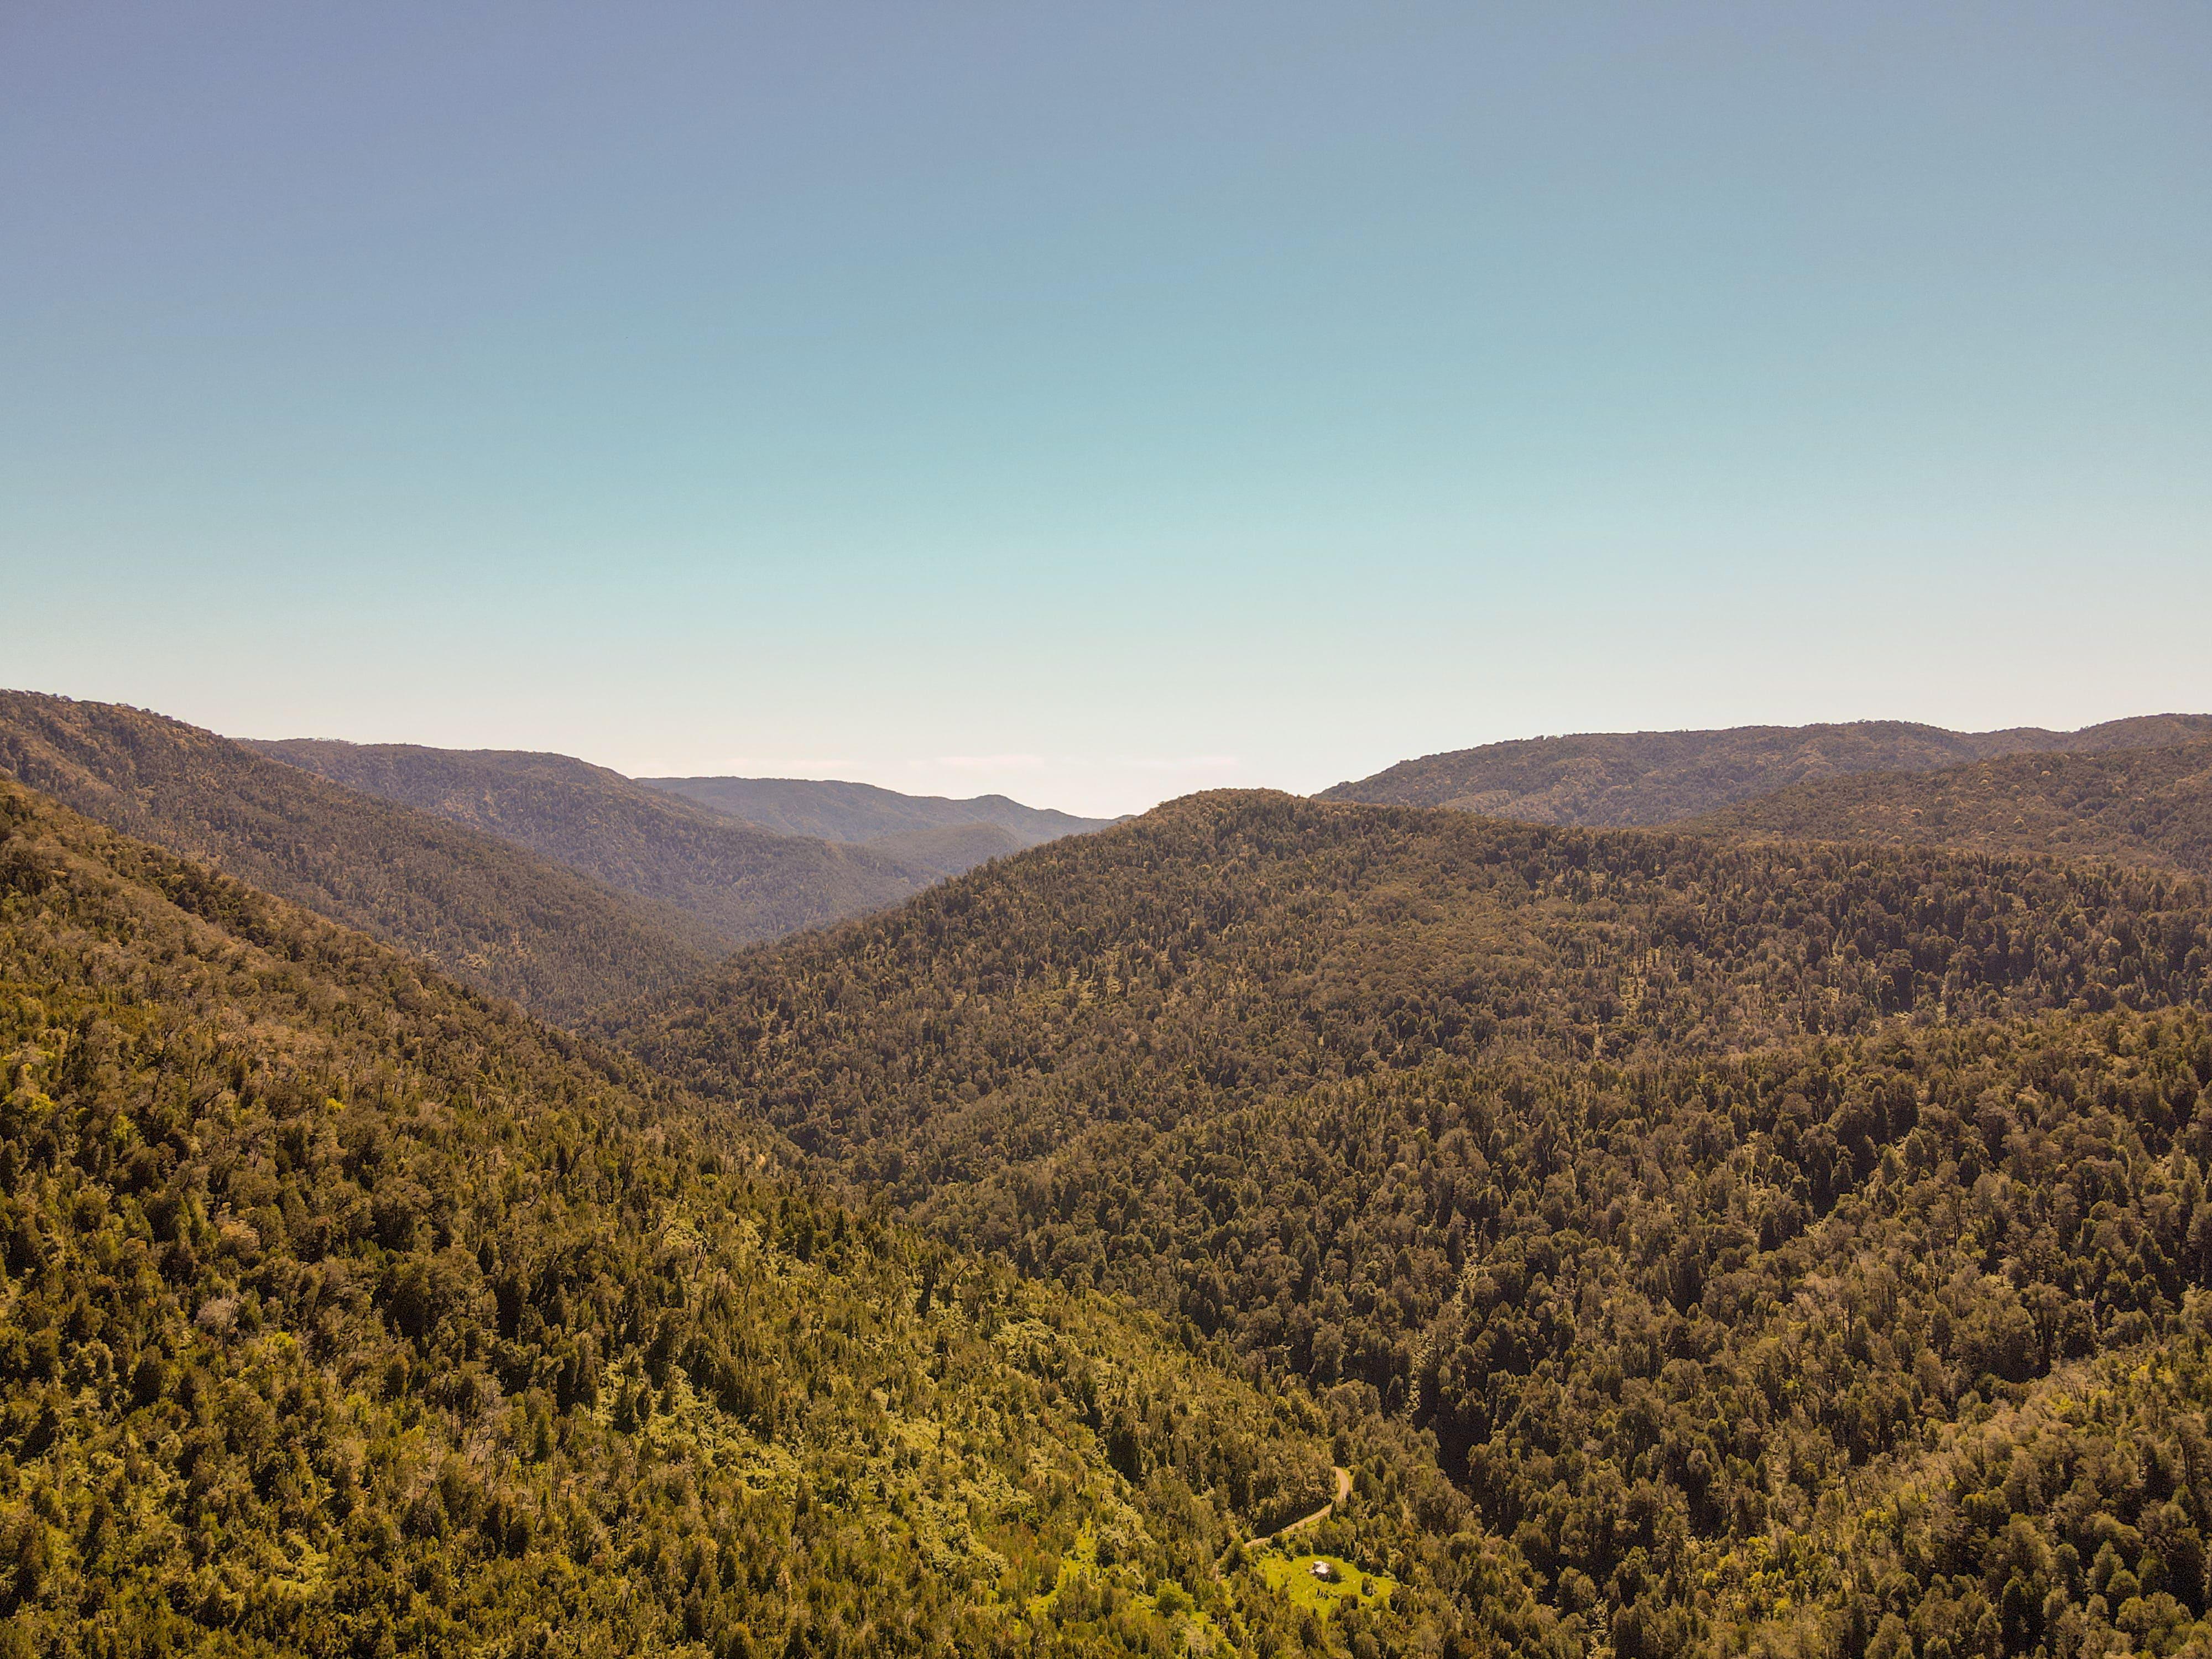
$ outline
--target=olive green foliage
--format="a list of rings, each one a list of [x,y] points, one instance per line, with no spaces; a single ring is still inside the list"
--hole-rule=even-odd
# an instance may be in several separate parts
[[[1519,1646],[1603,1647],[1624,1659],[1760,1644],[1861,1655],[1883,1628],[1836,1494],[1893,1487],[2076,1367],[2175,1352],[2191,1293],[2212,1274],[2208,919],[2199,884],[2164,875],[1934,852],[1722,844],[1668,835],[1534,829],[1443,813],[1324,806],[1250,795],[1201,798],[951,883],[889,915],[728,965],[698,999],[635,1013],[624,1036],[653,1064],[741,1101],[944,1235],[984,1243],[1037,1276],[1127,1291],[1343,1402],[1342,1434],[1421,1432],[1483,1526],[1468,1529],[1440,1502],[1423,1574],[1491,1618],[1529,1571],[1540,1601],[1513,1626]],[[1980,1625],[2010,1579],[1955,1552],[1890,1594],[1919,1655],[2033,1650],[2058,1623]],[[1393,1571],[1358,1528],[1409,1477],[1352,1443],[1357,1502],[1309,1547]],[[2183,1625],[2205,1611],[2202,1582],[2166,1578]],[[2125,1630],[2110,1595],[2066,1630]]]
[[[287,740],[252,744],[256,751],[362,792],[416,808],[525,846],[616,890],[671,905],[706,931],[725,950],[890,905],[939,878],[937,866],[884,851],[767,831],[577,759],[545,753],[450,750],[399,744],[361,745],[331,741]]]
[[[1902,1014],[1948,1019],[2063,1007],[2154,1006],[2201,997],[2212,979],[2212,916],[2199,884],[2169,877],[1934,854],[1750,846],[1647,833],[1555,830],[1442,812],[1331,806],[1249,792],[1191,797],[1120,828],[1050,845],[933,890],[896,911],[731,962],[701,986],[621,1014],[607,1028],[665,1074],[757,1108],[798,1141],[908,1204],[1036,1158],[1066,1159],[1084,1133],[1163,1128],[1239,1103],[1444,1054],[1525,1054],[1568,1060],[1717,1054],[1812,1033],[1851,1034]]]
[[[1411,1414],[1438,1433],[1445,1465],[1547,1579],[1560,1607],[1591,1607],[1620,1654],[1676,1652],[1695,1639],[1722,1649],[1783,1607],[1838,1612],[1869,1587],[1832,1537],[1855,1477],[1940,1443],[1944,1425],[2022,1399],[2053,1370],[2104,1352],[2157,1351],[2212,1269],[2212,1207],[2204,1202],[2204,1159],[2212,1154],[2212,1030],[2190,1011],[2158,1015],[2059,1018],[1858,1041],[1665,1073],[1586,1077],[1531,1108],[1513,1109],[1514,1080],[1403,1079],[1398,1128],[1413,1140],[1441,1123],[1413,1101],[1470,1104],[1420,1164],[1431,1190],[1456,1196],[1480,1165],[1470,1238],[1437,1311],[1413,1340]],[[1849,1652],[1869,1631],[1829,1632]],[[2201,1583],[2185,1598],[2193,1617],[2205,1607]]]
[[[1326,1498],[1331,1457],[1358,1457],[1370,1494],[1345,1544],[1407,1573],[1484,1557],[1457,1494],[1369,1415],[1224,1375],[1187,1328],[1097,1296],[1048,1288],[802,1190],[762,1134],[708,1125],[690,1102],[623,1061],[454,987],[415,963],[191,862],[113,835],[12,784],[0,788],[0,1617],[14,1653],[1165,1653],[1199,1630],[1254,1655],[1326,1645],[1243,1564],[1238,1540]],[[1497,1620],[1462,1616],[1462,1580],[1431,1575],[1359,1632],[1378,1650],[1433,1650],[1540,1619],[1510,1560],[1491,1574]],[[1081,1538],[1090,1556],[1039,1616]]]
[[[2184,1327],[2154,1350],[2103,1358],[2063,1370],[2016,1405],[1997,1404],[1936,1435],[1934,1451],[1854,1483],[1850,1500],[1838,1493],[1825,1540],[1835,1559],[1850,1563],[1844,1590],[1800,1612],[1783,1611],[1748,1632],[1749,1644],[1783,1651],[1824,1640],[1857,1645],[1875,1659],[1948,1652],[2212,1654],[2212,1625],[2203,1619],[2206,1520],[2212,1510],[2212,1355],[2200,1299],[2194,1298]]]
[[[2105,753],[2019,756],[1919,775],[1880,774],[1798,786],[1680,825],[1692,831],[1750,838],[1831,839],[1885,846],[1947,846],[2001,854],[2043,853],[2073,858],[2092,856],[2131,865],[2212,873],[2212,742]]]
[[[1790,727],[1755,726],[1713,731],[1583,734],[1511,741],[1406,761],[1371,777],[1326,790],[1320,799],[1454,808],[1544,823],[1656,826],[1808,781],[1863,773],[1928,771],[1997,756],[2145,747],[2212,738],[2212,715],[2176,714],[2127,719],[2064,733],[2029,727],[1970,734],[1906,722],[1872,721]]]
[[[567,1020],[599,1004],[679,984],[723,951],[718,938],[677,910],[620,893],[502,840],[339,787],[198,728],[131,708],[0,691],[0,770],[112,829],[213,864],[251,884],[426,957],[448,974],[520,1002],[548,1018]]]
[[[1285,1548],[1273,1548],[1256,1553],[1254,1562],[1267,1583],[1293,1604],[1325,1618],[1334,1613],[1350,1614],[1386,1602],[1395,1586],[1384,1574],[1340,1557],[1310,1553],[1294,1542]],[[1317,1565],[1327,1568],[1327,1578],[1317,1577],[1314,1570]]]

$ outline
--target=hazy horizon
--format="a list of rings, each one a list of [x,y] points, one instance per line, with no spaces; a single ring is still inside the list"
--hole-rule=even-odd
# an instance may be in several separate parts
[[[1899,718],[1973,731],[2212,708],[2201,619],[2212,613],[2211,12],[2183,5],[1579,8],[1522,15],[1435,7],[732,9],[305,10],[247,4],[19,9],[0,23],[1,374],[0,569],[21,617],[0,652],[4,682],[155,708],[225,732],[560,750],[636,774],[830,776],[1109,816],[1213,784],[1316,789],[1413,756],[1538,733]]]
[[[568,756],[644,781],[714,777],[867,784],[914,796],[966,799],[994,795],[1011,797],[1020,805],[1104,819],[1134,815],[1182,795],[1214,787],[1278,788],[1304,796],[1383,771],[1398,762],[1494,744],[1596,735],[1642,734],[1728,728],[1640,727],[1622,726],[1563,732],[1528,732],[1447,746],[1443,750],[1395,752],[1359,773],[1302,787],[1262,779],[1199,783],[1186,788],[1171,788],[1130,805],[1086,807],[1031,791],[963,786],[961,769],[987,766],[1018,772],[1031,762],[1041,775],[1050,766],[1047,757],[945,757],[903,763],[818,761],[817,770],[762,771],[760,757],[731,757],[688,770],[653,763],[628,764],[570,749],[497,744],[428,744],[404,735],[337,739],[363,745],[396,745],[469,752],[532,752]],[[217,732],[219,735],[252,743],[327,739],[328,733]],[[1801,726],[1856,725],[1858,719],[1789,722],[1759,720],[1729,722],[1731,726]],[[1999,726],[1942,728],[1939,722],[1907,720],[1904,722],[1975,734],[2033,726],[2018,720]],[[2139,709],[2112,719],[2177,714],[2209,714],[2212,709]],[[942,776],[946,768],[952,772],[949,786],[932,788],[915,781],[926,771]],[[2048,729],[2065,732],[2105,722],[2086,721]],[[149,712],[176,718],[173,711],[151,708]],[[7,687],[0,690],[43,691],[43,687]],[[1897,720],[1904,717],[1868,716],[1866,720]],[[1234,757],[1215,757],[1232,765]]]

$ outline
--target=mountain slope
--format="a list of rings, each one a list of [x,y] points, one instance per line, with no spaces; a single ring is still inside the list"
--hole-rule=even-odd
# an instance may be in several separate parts
[[[137,709],[18,692],[0,692],[0,769],[110,827],[217,865],[244,881],[424,956],[447,972],[557,1019],[571,1019],[589,1007],[674,985],[696,974],[720,951],[714,935],[674,910],[619,894],[506,842],[342,787],[195,727]]]
[[[640,779],[649,788],[673,793],[775,832],[854,842],[873,842],[890,836],[985,823],[1012,832],[1024,847],[1103,828],[1109,822],[1025,806],[1004,796],[990,795],[964,799],[913,796],[866,784],[827,781],[698,777]]]
[[[970,823],[898,832],[879,837],[866,845],[908,864],[933,870],[942,876],[957,875],[993,859],[1018,852],[1030,844],[1012,830],[989,823]]]
[[[1631,1659],[1742,1650],[1760,1631],[1804,1652],[1860,1656],[1888,1620],[1953,1651],[2026,1652],[2058,1629],[2112,1644],[2154,1625],[2179,1644],[2209,1610],[2201,1547],[2212,1513],[2165,1514],[2194,1475],[2058,1482],[1922,1521],[1929,1454],[1966,1445],[1992,1406],[2054,1400],[2070,1366],[2109,1361],[2125,1375],[2184,1352],[2211,1271],[2212,914],[2203,884],[2160,874],[1933,851],[1722,843],[1670,834],[1537,828],[1460,815],[1227,793],[1175,802],[1128,825],[1007,859],[873,918],[725,965],[703,986],[625,1016],[618,1034],[647,1063],[769,1117],[803,1147],[940,1236],[985,1244],[1040,1278],[1127,1291],[1280,1372],[1365,1398],[1434,1439],[1441,1467],[1532,1567],[1557,1638]],[[1883,1577],[1844,1547],[1869,1521],[1848,1493],[1902,1492]],[[2159,1432],[2181,1446],[2207,1428],[2202,1396]],[[2078,1466],[2105,1457],[2090,1422],[2069,1431]],[[2051,1556],[2021,1566],[1992,1531]]]
[[[250,743],[257,751],[359,790],[429,812],[521,844],[613,888],[672,906],[693,918],[725,947],[733,948],[894,903],[938,877],[936,866],[907,862],[889,852],[761,830],[569,757],[523,752],[447,750],[399,744],[359,745],[331,741],[296,739]]]
[[[0,781],[0,1650],[11,1653],[1158,1653],[1224,1639],[1246,1650],[1468,1651],[1540,1632],[1510,1553],[1449,1531],[1464,1510],[1374,1437],[1338,1437],[1375,1495],[1324,1530],[1401,1576],[1387,1601],[1333,1614],[1329,1641],[1235,1547],[1249,1529],[1309,1509],[1330,1489],[1326,1418],[1304,1396],[1256,1389],[1179,1348],[1157,1318],[1030,1284],[799,1190],[757,1139],[706,1127],[687,1103],[633,1067],[454,988],[409,959]]]
[[[2212,738],[2212,715],[2171,714],[2119,720],[2064,733],[2029,727],[1971,734],[1894,720],[1692,732],[1590,734],[1520,740],[1405,761],[1370,778],[1333,787],[1316,799],[1450,808],[1541,823],[1591,825],[1650,825],[1668,823],[1805,781],[1864,772],[1932,770],[1998,755],[2058,751],[2084,753]]]
[[[1322,805],[1255,791],[1189,797],[1102,834],[1053,843],[932,890],[895,911],[726,964],[700,984],[616,1015],[612,1030],[648,1062],[702,1091],[745,1097],[811,1152],[833,1155],[911,1199],[985,1149],[994,1159],[1048,1152],[1085,1122],[1138,1114],[1167,1124],[1190,1110],[1446,1055],[1518,1052],[1570,1060],[1717,1054],[1804,1036],[1850,1035],[1924,1007],[1954,1018],[2070,1007],[2157,1006],[2203,999],[2212,982],[2212,916],[2199,884],[2166,877],[1928,853],[1722,843],[1653,832],[1562,830],[1436,811]]]
[[[2014,756],[1921,774],[1872,774],[1799,785],[1680,824],[1685,831],[1750,838],[1845,840],[1882,846],[1943,846],[2004,854],[2045,853],[2069,857],[2093,857],[2212,875],[2212,741],[2088,754]]]

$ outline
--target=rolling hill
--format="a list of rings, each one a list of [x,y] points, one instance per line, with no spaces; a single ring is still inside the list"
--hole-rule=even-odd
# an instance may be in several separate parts
[[[1018,852],[1032,844],[1013,831],[996,823],[975,822],[893,832],[864,844],[909,865],[934,871],[942,877],[958,874],[995,858]]]
[[[64,1655],[449,1653],[988,1654],[1482,1650],[1547,1631],[1508,1546],[1467,1534],[1465,1504],[1371,1421],[1217,1366],[1169,1322],[1097,1295],[1048,1288],[838,1204],[782,1174],[771,1141],[707,1114],[635,1066],[459,988],[419,963],[0,780],[0,1652]],[[1280,1593],[1241,1540],[1327,1499],[1331,1456],[1358,1464],[1361,1489],[1315,1536],[1369,1563],[1367,1585],[1321,1623]]]
[[[1848,841],[1888,847],[1942,846],[2003,854],[2047,853],[2212,874],[2212,742],[2100,753],[2015,755],[1927,773],[1876,773],[1801,784],[1682,823],[1684,830],[1746,838]]]
[[[2066,733],[2027,727],[1970,734],[1893,720],[1692,732],[1587,734],[1518,740],[1406,761],[1363,781],[1338,784],[1317,799],[1444,807],[1546,823],[1624,826],[1671,823],[1800,783],[1857,773],[1933,770],[2002,755],[2051,752],[2084,753],[2180,743],[2212,737],[2212,715],[2169,714],[2118,720]]]
[[[511,751],[461,751],[398,744],[358,745],[329,740],[251,741],[255,751],[363,792],[427,811],[528,848],[617,890],[681,910],[727,950],[883,907],[915,891],[942,873],[938,866],[870,848],[763,830],[568,756]]]
[[[649,1066],[771,1121],[814,1158],[938,1236],[985,1246],[1039,1279],[1127,1293],[1277,1374],[1365,1398],[1391,1422],[1432,1437],[1437,1463],[1534,1577],[1547,1644],[1618,1655],[2086,1651],[2212,1642],[2206,1560],[2212,1444],[2212,905],[2201,882],[2164,873],[1934,849],[1727,842],[1668,833],[1533,827],[1466,815],[1240,793],[1190,798],[1110,830],[1016,855],[871,918],[735,961],[611,1031]]]
[[[1388,1654],[2021,1656],[2212,1650],[2212,894],[2197,872],[2208,741],[1816,780],[1680,826],[1607,830],[1237,791],[1188,798],[1109,829],[1012,852],[884,909],[755,949],[556,1032],[276,899],[0,784],[0,1639],[19,1651],[350,1651],[362,1638],[422,1650]],[[11,709],[6,753],[100,806],[325,884],[411,824],[549,869],[537,854],[144,715],[40,699]],[[634,799],[554,757],[495,757],[502,779],[456,771],[445,811],[580,819]],[[1334,1605],[1299,1576],[1308,1551],[1358,1569]],[[372,890],[434,884],[412,849]],[[1239,1542],[1324,1503],[1347,1495],[1278,1544]],[[614,815],[601,848],[662,819]]]
[[[2170,876],[1923,851],[1784,844],[1736,846],[1679,834],[1558,830],[1426,810],[1332,806],[1259,791],[1189,796],[1108,832],[1050,844],[933,889],[893,911],[736,960],[655,1004],[623,1009],[612,1031],[649,1063],[701,1091],[745,1098],[799,1141],[915,1200],[981,1146],[994,1158],[1048,1152],[1099,1115],[1173,1122],[1190,1111],[1449,1056],[1522,1052],[1550,1060],[1636,1064],[1869,1030],[1932,1009],[1946,1021],[2078,1007],[2157,1007],[2202,1000],[2212,988],[2212,915],[2199,883]]]
[[[336,785],[203,730],[141,710],[20,692],[0,692],[0,770],[112,828],[216,865],[244,881],[424,957],[458,978],[564,1021],[599,1005],[670,987],[700,972],[723,950],[716,934],[675,909],[618,893],[507,842]]]
[[[779,833],[858,843],[879,843],[888,837],[986,823],[1010,832],[1023,847],[1104,828],[1109,822],[1026,806],[999,794],[963,799],[908,795],[872,785],[839,781],[720,777],[640,779],[648,787],[678,795]]]

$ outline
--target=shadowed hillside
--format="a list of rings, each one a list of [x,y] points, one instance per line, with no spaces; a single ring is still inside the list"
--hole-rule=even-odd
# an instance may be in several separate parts
[[[693,918],[726,947],[735,947],[884,907],[937,878],[941,869],[929,861],[909,862],[884,851],[762,830],[569,757],[526,752],[449,750],[400,744],[362,745],[331,741],[296,739],[252,743],[256,750],[362,791],[430,812],[524,845],[617,890],[672,905]]]
[[[2212,1278],[2211,908],[2193,878],[1944,851],[1721,842],[1668,833],[1574,830],[1245,793],[1192,797],[1108,832],[1019,854],[871,919],[727,964],[702,987],[625,1015],[617,1033],[648,1064],[766,1116],[811,1152],[941,1236],[983,1243],[1038,1277],[1123,1291],[1315,1387],[1358,1390],[1396,1423],[1434,1436],[1439,1465],[1533,1571],[1556,1642],[1635,1659],[1750,1649],[1826,1654],[2086,1651],[2210,1641],[2205,1538],[2212,1530],[2204,1289]],[[2007,1473],[2013,1423],[2033,1426],[2033,1480]]]
[[[1638,1061],[1876,1030],[1884,1019],[1932,1009],[1947,1020],[2073,1007],[2160,1006],[2202,998],[2212,982],[2212,915],[2195,880],[1935,852],[1757,845],[1644,831],[1561,830],[1439,811],[1329,805],[1260,792],[1224,792],[1180,799],[1117,829],[1033,850],[932,890],[892,912],[728,963],[697,986],[618,1013],[612,1030],[658,1067],[700,1089],[744,1097],[813,1151],[829,1152],[912,1199],[985,1147],[992,1158],[1048,1152],[1084,1122],[1138,1112],[1159,1123],[1231,1101],[1449,1055],[1523,1052],[1554,1060]]]
[[[1875,774],[1800,785],[1675,826],[1687,831],[1750,838],[1843,840],[1885,846],[1946,846],[1998,854],[2045,853],[2212,873],[2212,741],[2088,755],[2015,755],[1924,774]]]
[[[243,880],[427,957],[453,975],[563,1020],[599,1004],[674,984],[702,970],[721,950],[712,933],[674,910],[615,892],[507,842],[337,786],[198,728],[140,710],[19,692],[0,692],[0,769],[108,826],[216,865]]]
[[[1717,731],[1594,734],[1518,740],[1406,761],[1366,780],[1337,785],[1316,799],[1450,808],[1541,823],[1592,825],[1649,825],[1673,822],[1801,782],[1865,772],[1935,770],[1972,760],[2024,752],[2089,752],[2212,738],[2212,715],[2172,714],[2124,720],[2064,733],[2032,728],[1967,734],[1904,722],[1880,721],[1790,727],[1756,726]]]
[[[1023,847],[1099,829],[1109,822],[1026,806],[998,794],[961,799],[908,795],[872,785],[825,781],[705,777],[640,779],[648,787],[680,795],[724,813],[783,834],[814,836],[841,842],[874,842],[889,836],[983,823],[1010,831]]]
[[[1247,1565],[1237,1540],[1325,1499],[1331,1455],[1358,1461],[1372,1496],[1329,1523],[1329,1543],[1396,1570],[1391,1598],[1331,1620],[1362,1652],[1471,1651],[1546,1631],[1507,1547],[1455,1532],[1465,1507],[1398,1442],[1339,1431],[1310,1398],[1240,1382],[1180,1346],[1159,1318],[1023,1280],[792,1185],[759,1137],[704,1127],[685,1101],[629,1066],[459,989],[408,958],[0,781],[0,1650],[11,1654],[266,1653],[1077,1654],[1298,1650],[1315,1627]]]
[[[1031,844],[1012,830],[991,823],[971,823],[896,832],[866,843],[869,847],[914,866],[932,869],[942,875],[958,874],[994,858],[1017,852]]]

